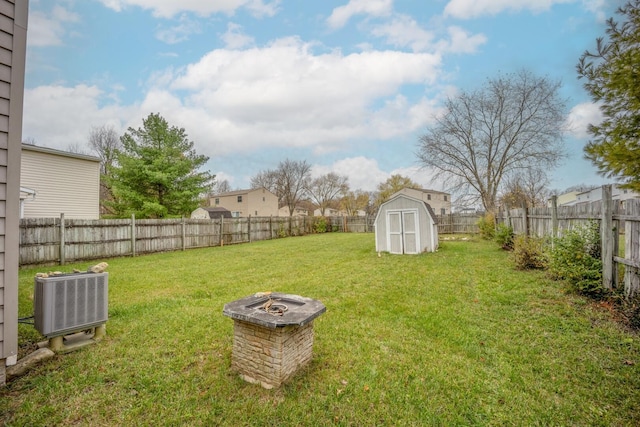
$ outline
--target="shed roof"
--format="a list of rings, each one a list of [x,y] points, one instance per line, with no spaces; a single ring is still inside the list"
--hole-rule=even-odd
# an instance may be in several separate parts
[[[437,223],[437,219],[435,213],[432,208],[428,203],[424,201],[407,195],[402,193],[397,193],[388,200],[380,205],[378,212],[378,215],[382,211],[382,207],[386,205],[399,198],[404,198],[412,200],[420,204],[424,205],[436,225]]]
[[[221,207],[203,207],[200,209],[202,209],[208,212],[210,218],[232,218],[232,214],[231,213],[228,209]]]

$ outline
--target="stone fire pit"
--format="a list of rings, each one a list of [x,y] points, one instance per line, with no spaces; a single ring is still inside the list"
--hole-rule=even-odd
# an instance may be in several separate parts
[[[293,376],[296,372],[310,362],[312,356],[313,338],[313,320],[325,312],[327,308],[319,301],[296,295],[277,293],[259,293],[224,305],[223,314],[234,320],[234,337],[231,367],[238,372],[244,380],[269,388],[277,387]]]

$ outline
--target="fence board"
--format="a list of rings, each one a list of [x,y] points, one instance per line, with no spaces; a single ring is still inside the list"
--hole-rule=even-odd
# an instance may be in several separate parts
[[[64,219],[64,235],[61,236],[61,218],[34,218],[22,219],[20,223],[20,266],[52,264],[113,257],[197,248],[234,244],[314,233],[316,221],[320,218],[312,217],[251,217],[249,218],[217,219],[125,219],[93,220]],[[354,218],[332,217],[327,219],[333,230],[340,231],[346,228],[352,232],[373,232],[373,217]],[[61,237],[64,242],[64,254],[60,253]]]

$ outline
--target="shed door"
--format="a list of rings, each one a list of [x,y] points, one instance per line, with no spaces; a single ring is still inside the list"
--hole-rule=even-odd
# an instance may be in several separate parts
[[[402,216],[400,211],[389,211],[387,214],[388,246],[389,252],[393,254],[402,254],[403,252],[402,222]]]
[[[388,248],[389,252],[393,254],[414,254],[419,253],[419,241],[417,219],[417,211],[413,210],[408,210],[404,211],[391,211],[387,212]]]
[[[414,254],[419,253],[418,247],[418,243],[419,239],[417,229],[417,212],[413,211],[403,211],[402,213],[403,235],[404,253],[410,254]]]

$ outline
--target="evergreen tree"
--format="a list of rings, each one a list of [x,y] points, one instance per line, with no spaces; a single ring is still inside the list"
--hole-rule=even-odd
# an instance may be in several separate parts
[[[167,121],[158,114],[151,113],[143,122],[143,127],[138,129],[129,128],[127,133],[121,137],[122,147],[117,154],[117,162],[111,168],[110,182],[114,197],[112,205],[117,215],[127,216],[133,213],[139,218],[160,218],[170,216],[187,215],[197,207],[201,196],[209,191],[213,176],[207,172],[197,172],[209,159],[205,156],[196,154],[193,142],[189,141],[183,128],[170,127]]]
[[[592,138],[585,148],[586,157],[592,161],[603,175],[621,180],[625,187],[640,191],[640,83],[640,18],[640,0],[632,0],[616,11],[624,18],[622,24],[611,18],[607,21],[606,40],[602,38],[596,39],[596,52],[586,51],[581,57],[577,67],[578,77],[586,79],[584,86],[594,101],[599,104],[605,120],[598,125],[590,124],[589,129]]]

